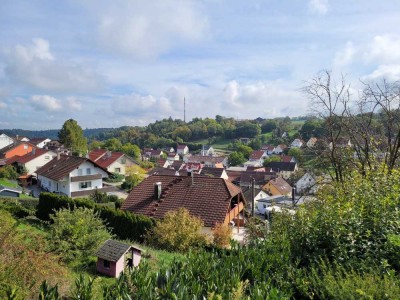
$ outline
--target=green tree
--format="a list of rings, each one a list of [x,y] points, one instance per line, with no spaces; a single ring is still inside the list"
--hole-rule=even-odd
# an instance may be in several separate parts
[[[4,178],[13,180],[17,179],[19,175],[15,168],[16,167],[14,167],[10,165],[6,165],[0,168],[0,178]]]
[[[302,163],[303,161],[303,154],[304,156],[303,150],[302,150],[299,148],[292,148],[288,151],[288,155],[291,156],[292,156],[296,159],[298,163]]]
[[[61,129],[58,133],[59,138],[66,148],[71,149],[73,155],[83,155],[87,153],[87,140],[84,136],[82,128],[78,125],[77,121],[72,119],[68,119],[63,125]]]
[[[229,164],[231,166],[235,166],[240,165],[246,161],[245,156],[244,158],[243,153],[235,151],[230,154],[228,158]]]
[[[140,149],[137,145],[129,143],[127,143],[123,145],[121,149],[124,153],[135,159],[139,159],[141,154]]]
[[[236,151],[242,153],[245,159],[249,159],[250,156],[253,151],[254,150],[250,147],[245,145],[243,145],[242,144],[237,147]]]
[[[148,235],[148,241],[155,246],[171,251],[187,251],[191,248],[195,248],[202,246],[206,243],[206,236],[200,232],[203,225],[202,220],[194,216],[191,216],[188,210],[184,208],[179,208],[178,210],[166,212],[163,220],[157,222],[157,224]]]
[[[269,119],[264,121],[261,126],[262,133],[267,133],[271,132],[275,129],[277,128],[277,122],[275,120]]]
[[[51,243],[52,250],[62,256],[62,259],[68,262],[77,259],[85,262],[103,242],[111,237],[111,235],[102,221],[92,209],[82,208],[75,208],[74,210],[64,209],[59,210],[56,214],[51,217],[53,224],[51,225],[49,238]]]
[[[269,162],[278,162],[282,161],[281,157],[277,155],[272,155],[274,156],[270,156],[264,160],[263,165],[264,166],[266,167],[267,166]]]

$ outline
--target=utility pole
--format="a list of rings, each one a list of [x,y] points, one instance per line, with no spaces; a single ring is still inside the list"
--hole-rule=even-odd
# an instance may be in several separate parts
[[[255,180],[252,176],[251,181],[251,193],[252,205],[252,209],[251,213],[252,217],[254,217],[255,211],[255,198],[254,200],[255,196]]]

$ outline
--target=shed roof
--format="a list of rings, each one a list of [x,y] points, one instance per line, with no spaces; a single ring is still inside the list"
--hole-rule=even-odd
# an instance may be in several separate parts
[[[118,261],[132,246],[121,242],[109,239],[99,248],[95,254],[97,256],[102,259],[114,262]]]

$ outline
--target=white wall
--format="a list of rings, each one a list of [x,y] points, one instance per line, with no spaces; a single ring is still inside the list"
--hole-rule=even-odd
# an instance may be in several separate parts
[[[0,149],[1,149],[13,143],[14,142],[13,139],[4,134],[1,134],[0,137]]]
[[[28,175],[31,175],[36,172],[36,170],[48,163],[51,160],[58,155],[55,152],[51,151],[50,151],[46,153],[38,157],[37,157],[26,163],[25,164],[25,168],[27,169]]]

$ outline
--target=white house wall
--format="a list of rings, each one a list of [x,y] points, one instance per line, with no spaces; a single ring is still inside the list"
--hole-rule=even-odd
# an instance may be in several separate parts
[[[1,134],[0,137],[0,149],[1,149],[13,143],[14,142],[13,139],[4,134]]]
[[[27,170],[29,176],[36,172],[36,170],[48,163],[51,160],[58,155],[54,152],[50,152],[52,151],[49,152],[35,158],[28,162],[24,165]]]

